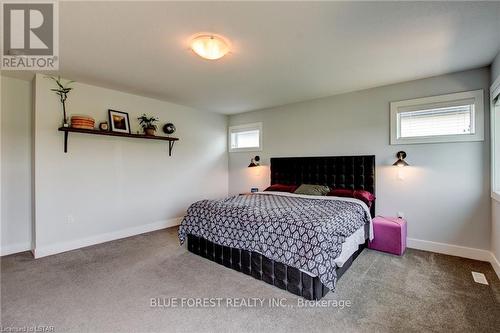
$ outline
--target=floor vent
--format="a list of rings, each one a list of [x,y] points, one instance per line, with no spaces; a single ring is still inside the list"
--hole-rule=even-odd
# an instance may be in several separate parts
[[[472,275],[475,282],[478,283],[488,285],[488,283],[484,274],[482,273],[476,272],[472,272]]]

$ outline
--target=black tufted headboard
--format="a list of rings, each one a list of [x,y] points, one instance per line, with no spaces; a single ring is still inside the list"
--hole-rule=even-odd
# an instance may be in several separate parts
[[[375,194],[375,155],[366,155],[364,156],[339,156],[317,157],[287,157],[271,158],[271,184],[312,184],[325,185],[336,188],[359,189],[363,189]],[[375,201],[371,208],[371,215],[375,217]]]

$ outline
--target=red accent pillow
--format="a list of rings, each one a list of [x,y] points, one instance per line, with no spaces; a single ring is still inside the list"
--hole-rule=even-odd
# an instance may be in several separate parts
[[[358,199],[366,203],[368,207],[371,207],[372,202],[376,199],[375,195],[368,191],[362,190],[355,190],[354,193],[354,198]]]
[[[333,189],[326,195],[328,196],[347,197],[355,198],[354,197],[354,190],[346,189]]]
[[[355,198],[360,200],[366,203],[368,207],[371,207],[372,202],[376,199],[375,195],[370,192],[363,190],[338,189],[333,189],[327,194],[328,196],[349,197]]]
[[[274,184],[263,190],[266,191],[273,191],[286,192],[293,193],[298,187],[299,186],[293,185],[278,184]]]

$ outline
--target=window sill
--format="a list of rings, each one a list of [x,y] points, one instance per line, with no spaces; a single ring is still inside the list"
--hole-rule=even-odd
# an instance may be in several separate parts
[[[258,152],[262,151],[262,148],[255,147],[253,148],[235,148],[229,149],[229,153],[244,152]]]
[[[491,198],[496,201],[500,203],[500,192],[493,192],[492,190],[491,194]]]
[[[423,137],[401,138],[391,138],[390,145],[397,145],[420,144],[447,143],[469,142],[484,141],[484,136],[482,132],[478,134],[473,134],[451,135],[433,136]]]

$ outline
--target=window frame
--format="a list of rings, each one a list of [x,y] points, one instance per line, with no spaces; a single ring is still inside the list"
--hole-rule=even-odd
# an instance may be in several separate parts
[[[413,144],[440,143],[479,141],[484,141],[484,91],[481,89],[477,90],[448,94],[414,99],[399,101],[390,103],[390,145]],[[411,137],[399,137],[400,129],[399,114],[405,112],[403,109],[423,107],[421,108],[446,107],[446,104],[452,106],[461,100],[466,100],[469,99],[474,99],[474,119],[470,119],[474,126],[474,133],[468,134],[438,135]]]
[[[228,129],[228,146],[229,152],[245,152],[258,151],[262,151],[263,143],[262,138],[263,140],[262,122],[258,122],[256,123],[252,123],[239,125],[229,126]],[[259,130],[259,147],[236,148],[232,148],[231,135],[232,133],[237,132],[251,131],[254,130]]]
[[[491,144],[490,142],[491,154],[491,198],[499,202],[500,202],[500,185],[497,189],[497,180],[500,176],[496,172],[496,167],[500,160],[496,161],[500,156],[496,156],[495,152],[497,143],[496,142],[497,139],[500,140],[497,136],[496,131],[496,120],[497,116],[496,112],[495,100],[498,98],[497,104],[500,99],[500,75],[491,86],[490,89],[490,130]]]

